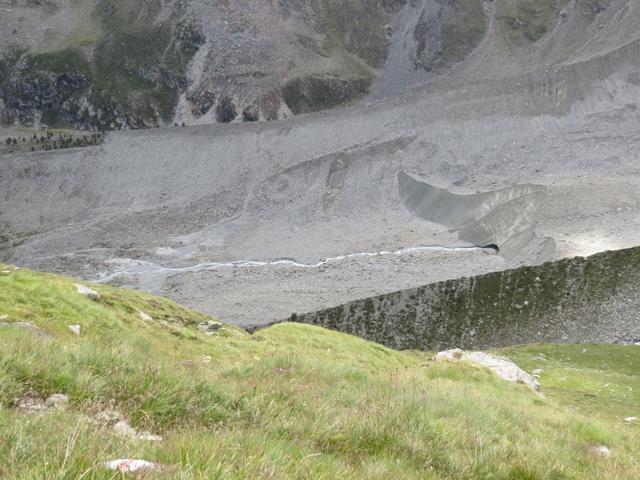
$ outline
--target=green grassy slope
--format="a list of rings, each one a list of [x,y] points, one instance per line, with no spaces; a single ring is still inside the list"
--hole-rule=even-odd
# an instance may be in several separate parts
[[[0,267],[0,319],[0,367],[0,479],[37,479],[120,478],[100,468],[100,462],[117,458],[140,458],[174,466],[161,478],[295,479],[633,479],[640,470],[640,424],[625,424],[624,417],[639,416],[640,347],[534,346],[509,349],[507,353],[527,369],[542,368],[541,383],[547,398],[543,400],[522,386],[507,384],[488,372],[468,365],[434,365],[427,353],[393,351],[357,338],[306,325],[280,324],[251,336],[228,325],[209,337],[196,328],[206,317],[159,298],[132,291],[99,286],[100,298],[96,302],[78,294],[71,279]],[[136,428],[164,436],[160,443],[118,437],[108,428],[92,420],[98,412],[115,408]],[[66,393],[71,400],[67,410],[35,415],[18,412],[14,400],[28,394],[44,398],[53,393]],[[597,457],[589,449],[605,444],[611,451],[610,458]],[[32,322],[43,331],[36,332],[17,326],[16,321]],[[70,323],[82,326],[79,337],[68,330]],[[140,311],[153,317],[146,321]]]

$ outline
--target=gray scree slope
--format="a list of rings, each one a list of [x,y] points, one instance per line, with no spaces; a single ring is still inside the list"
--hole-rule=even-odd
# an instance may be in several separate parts
[[[102,146],[51,152],[12,154],[0,156],[0,256],[3,261],[100,280],[115,274],[113,282],[157,292],[229,321],[244,325],[265,323],[383,293],[555,259],[638,245],[640,226],[640,42],[614,36],[604,41],[605,51],[584,50],[570,60],[524,74],[473,81],[473,76],[450,77],[448,84],[437,82],[401,97],[271,123],[209,126],[111,133]],[[469,199],[477,198],[484,208],[459,209]],[[403,254],[367,256],[353,254],[403,250]],[[248,261],[266,262],[242,267],[213,265]],[[502,255],[471,246],[499,245]],[[312,264],[328,257],[337,259],[313,268],[295,264]],[[438,199],[430,209],[426,198]],[[464,68],[473,68],[473,56]],[[435,247],[416,251],[409,247]]]

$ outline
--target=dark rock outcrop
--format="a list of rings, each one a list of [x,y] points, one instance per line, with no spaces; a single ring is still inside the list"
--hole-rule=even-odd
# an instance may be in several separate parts
[[[469,278],[457,279],[356,301],[330,309],[290,317],[292,321],[314,324],[365,338],[396,349],[440,350],[449,348],[482,349],[539,342],[562,343],[588,342],[593,343],[632,343],[640,337],[640,323],[636,314],[640,308],[640,248],[601,253],[587,258],[580,257]]]
[[[310,77],[295,79],[287,83],[282,89],[283,99],[292,112],[297,114],[318,111],[349,102],[362,97],[367,94],[371,83],[371,79],[364,79],[346,80],[328,77]]]

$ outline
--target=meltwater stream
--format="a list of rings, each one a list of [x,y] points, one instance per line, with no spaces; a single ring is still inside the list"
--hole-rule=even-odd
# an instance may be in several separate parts
[[[97,279],[93,280],[94,283],[109,283],[120,277],[133,275],[144,277],[164,277],[174,274],[199,272],[230,268],[268,267],[277,266],[295,268],[314,269],[328,264],[350,259],[371,257],[400,256],[427,251],[444,252],[473,251],[483,251],[487,253],[496,254],[498,250],[494,245],[486,247],[464,246],[455,247],[437,246],[418,246],[404,248],[392,251],[362,252],[331,257],[310,263],[299,262],[294,259],[283,258],[272,260],[259,261],[247,260],[228,262],[206,262],[184,267],[167,267],[148,262],[138,262],[134,265],[109,273],[100,274]],[[128,258],[122,261],[132,262]]]

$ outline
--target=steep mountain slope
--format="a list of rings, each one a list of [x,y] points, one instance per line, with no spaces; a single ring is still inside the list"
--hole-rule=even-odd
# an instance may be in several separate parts
[[[5,124],[68,126],[89,129],[119,129],[160,125],[269,120],[327,108],[360,99],[372,91],[377,97],[401,94],[413,85],[432,80],[447,84],[526,73],[553,64],[581,61],[603,54],[639,38],[640,5],[631,0],[445,0],[226,0],[116,1],[106,0],[1,0],[0,11],[0,120]]]
[[[637,246],[640,229],[640,145],[638,130],[640,87],[637,81],[640,41],[593,59],[514,77],[483,81],[446,89],[435,86],[371,106],[362,105],[275,122],[110,133],[103,145],[52,152],[11,154],[0,157],[0,254],[5,261],[35,268],[75,274],[91,280],[111,281],[160,293],[228,321],[244,324],[275,320],[397,290],[559,258]]]
[[[45,2],[3,0],[0,48],[2,55],[2,116],[5,123],[48,124],[62,123],[85,128],[112,128],[149,126],[171,123],[172,119],[192,122],[204,116],[204,122],[273,119],[299,112],[339,103],[364,94],[377,67],[385,60],[387,40],[383,26],[397,8],[398,0],[337,2],[329,0],[265,2],[261,0],[171,1],[166,2],[53,0]]]

